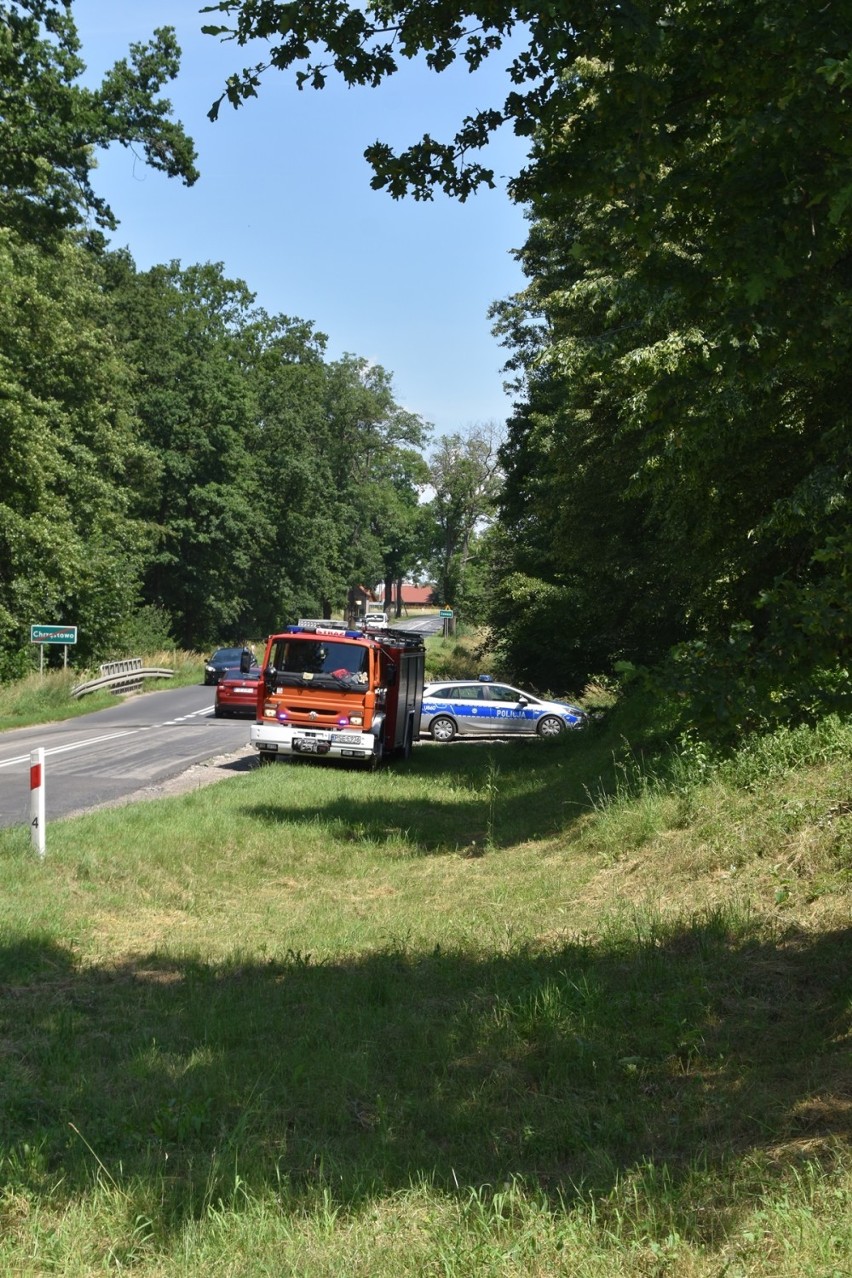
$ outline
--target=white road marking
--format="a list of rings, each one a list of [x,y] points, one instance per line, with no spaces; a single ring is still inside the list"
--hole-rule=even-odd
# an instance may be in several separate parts
[[[209,706],[181,717],[158,723],[137,728],[106,734],[65,745],[45,748],[45,757],[56,755],[84,748],[88,746],[100,744],[104,742],[152,730],[157,728],[179,724],[198,716],[208,716],[213,712],[214,706]],[[30,762],[30,752],[19,756],[5,760],[0,761],[0,769]]]

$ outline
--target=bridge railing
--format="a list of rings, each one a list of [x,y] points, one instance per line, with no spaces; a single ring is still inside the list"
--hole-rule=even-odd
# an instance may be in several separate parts
[[[101,664],[99,677],[76,685],[71,690],[71,695],[76,698],[103,689],[119,693],[128,693],[141,690],[144,678],[173,678],[174,671],[168,668],[144,667],[142,657],[122,660]]]

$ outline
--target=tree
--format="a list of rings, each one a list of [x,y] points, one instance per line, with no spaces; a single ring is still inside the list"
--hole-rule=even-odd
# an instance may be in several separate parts
[[[84,69],[68,0],[11,0],[0,4],[0,392],[3,405],[3,449],[0,458],[0,675],[22,670],[28,663],[27,625],[44,619],[78,625],[77,657],[84,660],[122,650],[137,619],[144,563],[152,545],[151,530],[137,516],[136,492],[156,483],[157,458],[138,436],[130,374],[113,337],[109,304],[104,296],[102,264],[93,251],[84,251],[82,229],[87,217],[103,228],[115,226],[114,217],[90,184],[95,149],[113,142],[142,147],[150,164],[189,183],[196,178],[192,145],[159,92],[178,71],[179,51],[170,28],[157,31],[150,43],[134,45],[94,91],[77,83]],[[100,245],[100,236],[91,235],[90,248]]]
[[[422,422],[396,405],[387,372],[351,355],[329,364],[324,361],[325,338],[309,322],[265,313],[243,282],[226,279],[220,265],[181,267],[176,263],[137,274],[126,254],[111,257],[113,309],[124,337],[125,356],[136,372],[136,392],[143,435],[162,461],[156,484],[141,494],[139,508],[159,539],[146,567],[144,593],[147,604],[170,612],[176,636],[188,647],[268,631],[301,615],[326,615],[343,606],[352,581],[377,580],[396,548],[405,500],[416,501],[412,447],[422,439]]]
[[[457,433],[440,437],[430,458],[429,483],[435,494],[423,510],[427,528],[429,564],[441,603],[458,609],[464,606],[466,580],[478,531],[494,515],[502,481],[498,458],[499,431],[494,422],[470,428],[466,433]]]
[[[80,634],[75,654],[83,661],[121,649],[127,623],[136,609],[150,533],[134,513],[134,489],[152,484],[158,459],[138,438],[129,373],[111,333],[98,262],[72,242],[59,243],[49,255],[4,229],[0,233],[0,397],[3,407],[3,447],[0,451],[0,678],[22,673],[30,660],[29,626],[34,623],[75,624]]]
[[[420,562],[422,517],[419,494],[428,482],[428,466],[422,455],[413,449],[394,448],[386,457],[377,485],[377,497],[373,514],[373,528],[381,543],[382,577],[386,604],[393,598],[396,585],[396,618],[402,614],[401,584],[404,578],[415,570]]]
[[[363,8],[335,0],[324,0],[310,5],[271,0],[221,0],[201,11],[225,16],[232,24],[208,24],[204,32],[245,45],[260,39],[270,44],[268,59],[229,77],[224,93],[209,110],[214,121],[225,99],[235,108],[256,95],[265,71],[294,69],[297,86],[321,89],[331,74],[339,74],[348,85],[377,85],[398,71],[401,60],[424,56],[427,66],[440,73],[460,58],[472,72],[489,56],[497,53],[517,30],[527,35],[527,46],[513,56],[506,72],[511,88],[502,106],[488,106],[463,120],[451,142],[442,142],[427,135],[397,156],[386,143],[378,141],[364,152],[375,173],[371,184],[397,197],[410,193],[417,199],[431,199],[434,187],[463,200],[482,185],[494,186],[494,170],[469,156],[484,147],[494,131],[509,122],[520,136],[530,136],[548,120],[561,75],[586,42],[585,27],[598,34],[608,6],[586,0],[573,4],[570,13],[557,8],[501,3],[434,5],[415,0],[381,0]],[[636,6],[630,6],[622,18],[628,32],[632,28]]]
[[[186,647],[200,646],[229,635],[240,637],[253,622],[255,597],[262,588],[257,548],[271,541],[271,527],[262,495],[264,475],[253,462],[257,441],[256,406],[250,377],[246,371],[246,334],[254,323],[253,296],[242,281],[227,280],[220,265],[209,264],[182,269],[176,262],[138,274],[125,254],[112,258],[112,306],[127,361],[134,370],[136,400],[142,438],[161,461],[156,481],[139,494],[138,512],[156,535],[157,544],[145,567],[144,602],[170,613],[176,638]]]
[[[852,260],[848,220],[842,217],[852,180],[847,138],[850,113],[848,68],[830,55],[840,47],[836,10],[825,10],[811,22],[772,2],[749,8],[682,6],[677,19],[636,41],[632,60],[604,58],[578,63],[562,91],[565,127],[538,136],[526,180],[535,218],[522,256],[531,285],[495,313],[519,375],[521,406],[509,428],[506,521],[514,536],[503,588],[516,594],[514,629],[502,637],[516,656],[522,651],[522,618],[550,616],[560,660],[581,677],[622,657],[655,662],[678,640],[700,644],[708,680],[732,650],[731,634],[751,636],[735,645],[743,685],[760,679],[779,704],[778,686],[799,683],[799,692],[779,701],[799,704],[816,662],[842,668],[849,656],[850,617],[842,602],[840,546],[849,544],[850,409],[848,284]],[[746,723],[743,688],[731,678],[727,712]],[[700,662],[680,662],[696,685]],[[601,602],[611,624],[601,626]]]
[[[132,44],[129,59],[116,63],[96,90],[77,84],[84,69],[69,0],[8,0],[0,5],[0,224],[13,227],[26,239],[43,241],[79,224],[90,213],[98,225],[114,229],[115,219],[105,202],[97,196],[91,184],[95,149],[117,142],[125,146],[141,146],[149,164],[191,185],[197,178],[194,147],[180,125],[171,119],[171,102],[156,95],[178,73],[180,53],[172,28],[159,28],[147,44]]]
[[[400,501],[416,504],[417,478],[411,452],[423,444],[427,430],[420,417],[400,407],[395,401],[391,376],[385,369],[357,356],[347,355],[328,366],[325,402],[326,425],[323,442],[330,478],[328,500],[339,535],[335,564],[338,580],[333,592],[323,600],[324,616],[332,609],[342,607],[353,583],[378,581],[386,576],[387,562],[392,564],[398,552],[394,546],[400,527]]]
[[[310,322],[258,312],[244,336],[245,369],[252,391],[257,426],[251,437],[252,463],[257,476],[265,532],[254,538],[255,585],[253,592],[254,627],[262,633],[278,629],[283,622],[318,614],[321,600],[336,589],[339,535],[330,496],[332,488],[325,450],[327,423],[325,409],[327,367],[324,360],[325,338]]]

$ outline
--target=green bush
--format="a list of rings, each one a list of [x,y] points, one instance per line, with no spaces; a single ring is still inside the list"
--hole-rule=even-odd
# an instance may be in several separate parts
[[[451,680],[476,678],[480,673],[493,673],[493,659],[486,649],[480,637],[463,635],[444,639],[443,637],[427,639],[426,666],[426,677],[428,682],[443,679]]]
[[[165,610],[155,605],[146,605],[141,607],[127,619],[126,623],[121,629],[119,643],[122,652],[115,654],[116,659],[123,656],[137,656],[147,652],[166,650],[174,647],[175,641],[171,626],[171,619]]]

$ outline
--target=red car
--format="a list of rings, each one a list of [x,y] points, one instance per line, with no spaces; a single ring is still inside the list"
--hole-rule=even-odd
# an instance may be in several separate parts
[[[257,685],[261,672],[260,667],[254,667],[244,674],[237,670],[229,670],[220,678],[216,686],[214,716],[221,717],[242,713],[249,714],[254,717],[256,713]]]

